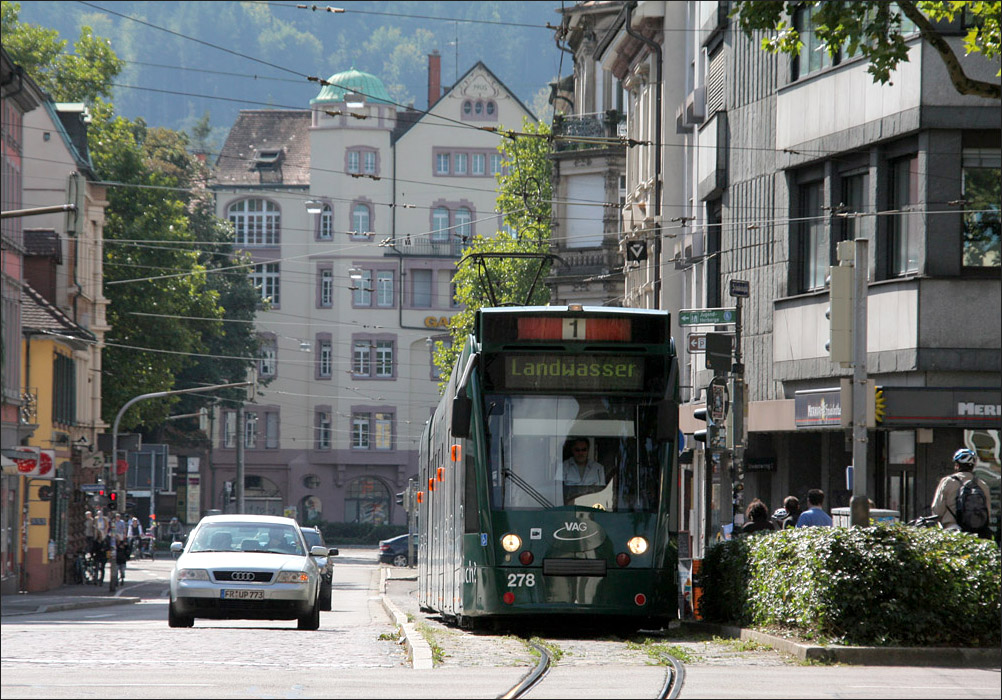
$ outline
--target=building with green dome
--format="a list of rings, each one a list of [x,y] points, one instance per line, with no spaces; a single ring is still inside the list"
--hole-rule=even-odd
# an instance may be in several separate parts
[[[364,101],[370,103],[393,104],[383,82],[377,77],[371,74],[359,71],[353,67],[351,69],[332,75],[316,97],[309,101],[311,105],[323,103],[341,103],[346,101],[346,96],[354,94],[363,97]]]

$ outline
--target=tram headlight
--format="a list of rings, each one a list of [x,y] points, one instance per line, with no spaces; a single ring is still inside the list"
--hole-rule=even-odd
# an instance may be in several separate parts
[[[646,539],[639,536],[637,536],[632,538],[628,541],[627,546],[631,553],[635,555],[640,555],[646,552],[648,548],[648,543]]]
[[[520,537],[512,533],[504,535],[501,540],[501,543],[504,550],[508,552],[514,552],[520,548],[522,542]]]

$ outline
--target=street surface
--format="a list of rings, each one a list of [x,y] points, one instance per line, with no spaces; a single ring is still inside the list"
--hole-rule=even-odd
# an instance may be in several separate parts
[[[436,651],[437,666],[431,670],[413,670],[381,601],[380,572],[375,548],[342,548],[335,569],[333,611],[322,613],[320,631],[297,631],[295,621],[197,621],[192,629],[170,629],[167,625],[167,579],[173,561],[129,562],[123,595],[143,598],[136,604],[4,617],[0,631],[0,694],[5,698],[275,698],[332,697],[341,698],[496,698],[516,684],[535,662],[523,641],[512,635],[470,634],[442,624],[436,617],[420,614],[412,595],[414,581],[392,580],[385,591],[395,605],[412,617],[420,633]],[[545,639],[548,646],[561,652],[557,666],[526,697],[654,697],[664,680],[664,668],[655,662],[659,649],[674,647],[689,654],[681,698],[754,697],[1000,698],[1000,670],[834,666],[802,666],[772,650],[722,639],[657,638],[630,644],[617,637],[579,639],[570,634]],[[408,569],[394,569],[394,576],[407,576]]]

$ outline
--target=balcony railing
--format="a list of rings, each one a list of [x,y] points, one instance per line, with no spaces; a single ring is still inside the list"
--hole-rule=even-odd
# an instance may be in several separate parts
[[[555,115],[553,123],[553,136],[579,137],[590,139],[608,139],[619,138],[620,126],[626,127],[626,115],[616,110],[609,110],[602,113],[574,115]],[[614,144],[602,142],[597,143],[586,141],[563,140],[559,138],[555,142],[555,147],[558,152],[614,147]]]

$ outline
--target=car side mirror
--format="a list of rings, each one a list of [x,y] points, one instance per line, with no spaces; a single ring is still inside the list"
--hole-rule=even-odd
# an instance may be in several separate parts
[[[310,552],[310,556],[320,557],[324,557],[328,556],[328,549],[325,547],[317,545],[311,547]]]
[[[329,556],[338,556],[340,551],[336,548],[329,548]]]
[[[170,551],[173,553],[180,553],[183,549],[183,542],[172,542],[170,546]]]

